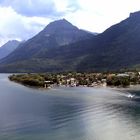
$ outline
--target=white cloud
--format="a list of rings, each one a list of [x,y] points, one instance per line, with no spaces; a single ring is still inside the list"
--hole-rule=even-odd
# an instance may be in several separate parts
[[[75,11],[77,9],[78,3],[77,5],[77,0],[45,0],[22,0],[24,1],[18,0],[2,0],[0,3],[3,6],[10,6],[18,13],[25,16],[31,17],[36,16],[43,17],[47,17],[51,18],[60,17],[68,13],[69,12]]]
[[[0,7],[0,20],[1,18],[0,27],[0,45],[4,44],[6,42],[9,40],[16,39],[21,40],[25,40],[31,37],[36,34],[41,30],[43,29],[45,25],[52,21],[46,18],[38,17],[31,17],[33,18],[27,17],[20,15],[14,11],[11,7]]]
[[[80,8],[75,13],[71,13],[67,15],[66,14],[66,18],[73,22],[73,24],[77,25],[78,27],[86,29],[92,31],[101,32],[103,31],[112,25],[117,23],[128,17],[130,12],[132,12],[139,11],[140,9],[139,4],[140,6],[140,0],[104,0],[77,0],[78,3]]]

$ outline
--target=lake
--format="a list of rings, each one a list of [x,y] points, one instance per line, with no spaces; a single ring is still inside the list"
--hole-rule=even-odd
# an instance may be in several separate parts
[[[90,88],[84,87],[70,88],[56,88],[48,90],[35,89],[26,87],[8,80],[8,74],[0,74],[0,140],[140,140],[140,93],[138,90],[135,94],[138,100],[131,99],[126,96],[128,93],[124,91],[122,92],[116,91],[112,89],[106,88]]]

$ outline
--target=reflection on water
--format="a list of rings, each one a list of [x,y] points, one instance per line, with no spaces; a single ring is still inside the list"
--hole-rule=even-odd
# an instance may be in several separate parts
[[[127,98],[126,93],[124,92],[115,91],[111,89],[101,88],[61,88],[48,90],[37,90],[25,87],[9,81],[8,82],[7,75],[1,73],[0,78],[0,140],[65,140],[140,140],[140,104],[139,100],[131,99]],[[132,92],[137,97],[139,96],[139,92],[136,93]]]

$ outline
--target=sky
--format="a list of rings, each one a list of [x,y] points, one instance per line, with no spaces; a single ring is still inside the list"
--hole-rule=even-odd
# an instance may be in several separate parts
[[[26,40],[34,36],[35,35],[51,22],[57,20],[64,18],[70,22],[74,25],[81,29],[87,30],[88,31],[101,33],[109,27],[123,20],[128,17],[130,13],[135,12],[140,10],[140,0],[0,0],[0,46],[7,42],[9,40],[17,39],[18,40]]]

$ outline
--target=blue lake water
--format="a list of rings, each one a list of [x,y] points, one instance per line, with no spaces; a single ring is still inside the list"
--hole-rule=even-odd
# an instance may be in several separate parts
[[[129,99],[126,95],[128,93],[116,91],[108,88],[88,88],[84,87],[72,88],[59,88],[47,90],[39,90],[26,87],[13,82],[9,82],[7,74],[0,74],[0,140],[140,140],[140,100],[133,99]],[[139,99],[140,95],[139,90],[135,94],[136,94],[137,99]]]

